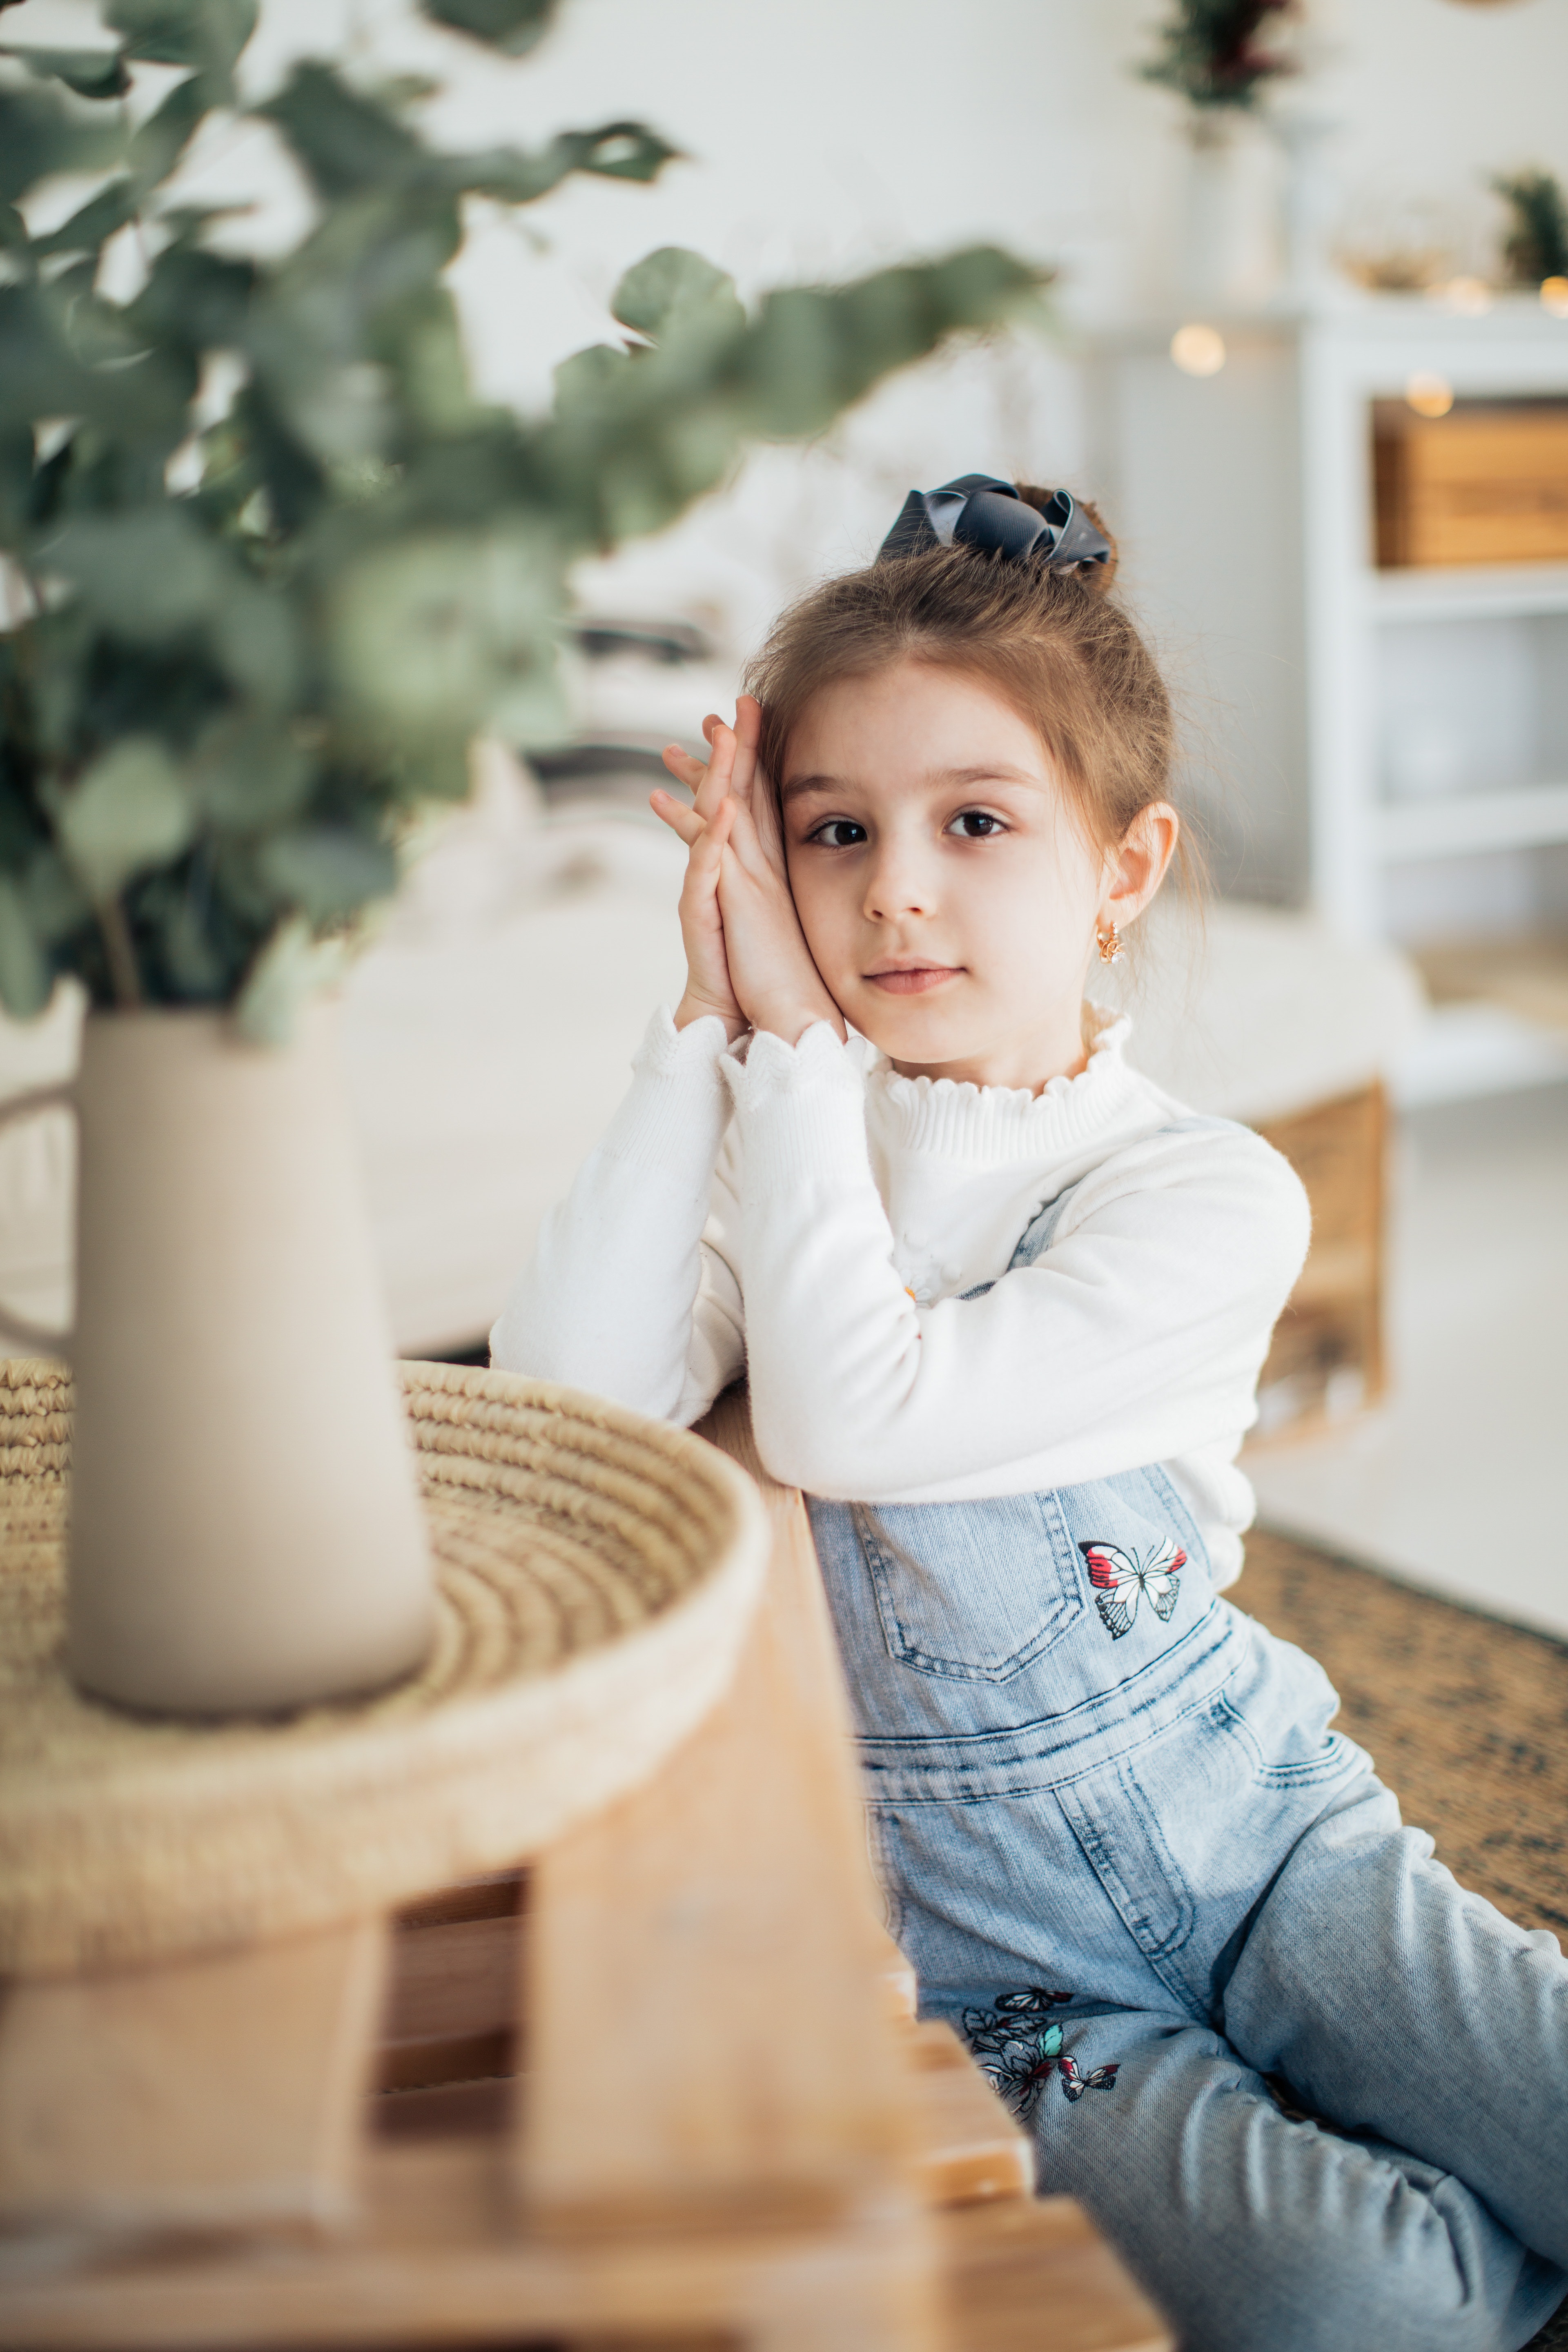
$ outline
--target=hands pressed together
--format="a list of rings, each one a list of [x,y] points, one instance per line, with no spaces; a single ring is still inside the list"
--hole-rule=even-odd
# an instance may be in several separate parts
[[[710,1013],[721,1017],[731,1040],[749,1028],[771,1032],[793,1045],[817,1021],[828,1021],[842,1039],[846,1024],[810,955],[791,895],[776,809],[757,761],[762,708],[752,697],[738,698],[734,728],[710,715],[703,724],[711,756],[706,764],[670,745],[662,755],[668,771],[694,793],[690,809],[660,788],[650,796],[654,811],[687,844],[689,855],[679,908],[689,970],[686,990],[674,1019],[678,1029]]]

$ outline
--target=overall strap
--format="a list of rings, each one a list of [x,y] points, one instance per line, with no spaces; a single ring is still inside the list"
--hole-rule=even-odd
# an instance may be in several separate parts
[[[1031,1265],[1050,1247],[1063,1213],[1076,1192],[1089,1179],[1088,1174],[1068,1185],[1040,1207],[1025,1229],[1012,1255],[1006,1271],[1010,1272]],[[1152,1132],[1161,1136],[1232,1127],[1237,1123],[1216,1117],[1194,1114]],[[960,1295],[965,1301],[985,1295],[995,1285],[987,1281]]]

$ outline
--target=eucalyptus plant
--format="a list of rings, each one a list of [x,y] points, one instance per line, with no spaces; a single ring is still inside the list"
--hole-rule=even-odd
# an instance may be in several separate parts
[[[692,252],[662,249],[629,270],[612,306],[626,338],[578,353],[557,371],[552,410],[531,420],[476,396],[445,274],[463,241],[465,199],[527,206],[574,173],[649,181],[674,151],[638,121],[563,131],[541,150],[441,151],[419,127],[429,84],[372,84],[307,60],[271,96],[246,98],[235,72],[256,20],[256,0],[103,0],[101,49],[0,48],[0,533],[11,622],[0,635],[0,997],[16,1015],[36,1014],[69,971],[98,1005],[232,1004],[255,1034],[285,1027],[317,949],[396,886],[396,843],[417,804],[466,794],[469,742],[489,730],[522,747],[561,733],[554,657],[574,561],[663,526],[721,479],[749,439],[814,436],[888,371],[1037,301],[1040,274],[989,247],[831,287],[784,288],[748,312],[724,274]],[[234,224],[171,186],[195,135],[214,113],[266,118],[302,167],[314,198],[314,225],[279,258],[234,251]],[[426,15],[467,38],[518,57],[545,33],[557,0],[422,0]],[[37,185],[59,173],[98,174],[97,188],[61,226],[38,227]],[[131,229],[145,265],[138,291],[122,301],[105,289],[104,247]],[[155,110],[133,122],[123,102],[139,62],[184,69]]]

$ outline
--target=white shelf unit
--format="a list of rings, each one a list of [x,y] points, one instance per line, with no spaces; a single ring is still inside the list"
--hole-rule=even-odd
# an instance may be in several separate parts
[[[1373,542],[1372,408],[1418,373],[1443,377],[1458,398],[1568,396],[1568,324],[1527,296],[1500,297],[1483,316],[1458,316],[1426,298],[1346,296],[1313,309],[1208,318],[1226,340],[1226,366],[1207,379],[1184,375],[1168,355],[1175,315],[1089,338],[1089,490],[1103,494],[1121,541],[1126,589],[1154,631],[1204,748],[1194,784],[1205,797],[1221,885],[1240,894],[1310,906],[1349,937],[1403,940],[1568,919],[1568,564],[1378,571]],[[1549,1039],[1519,1062],[1538,1076],[1558,1068]]]

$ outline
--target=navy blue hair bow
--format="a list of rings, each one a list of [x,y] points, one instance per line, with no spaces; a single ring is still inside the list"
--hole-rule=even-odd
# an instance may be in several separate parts
[[[1023,501],[1014,485],[995,478],[972,473],[926,493],[911,490],[894,525],[879,551],[878,562],[921,553],[937,546],[959,543],[998,553],[1007,560],[1035,560],[1054,570],[1109,562],[1112,551],[1110,543],[1065,489],[1053,491],[1043,512]]]

